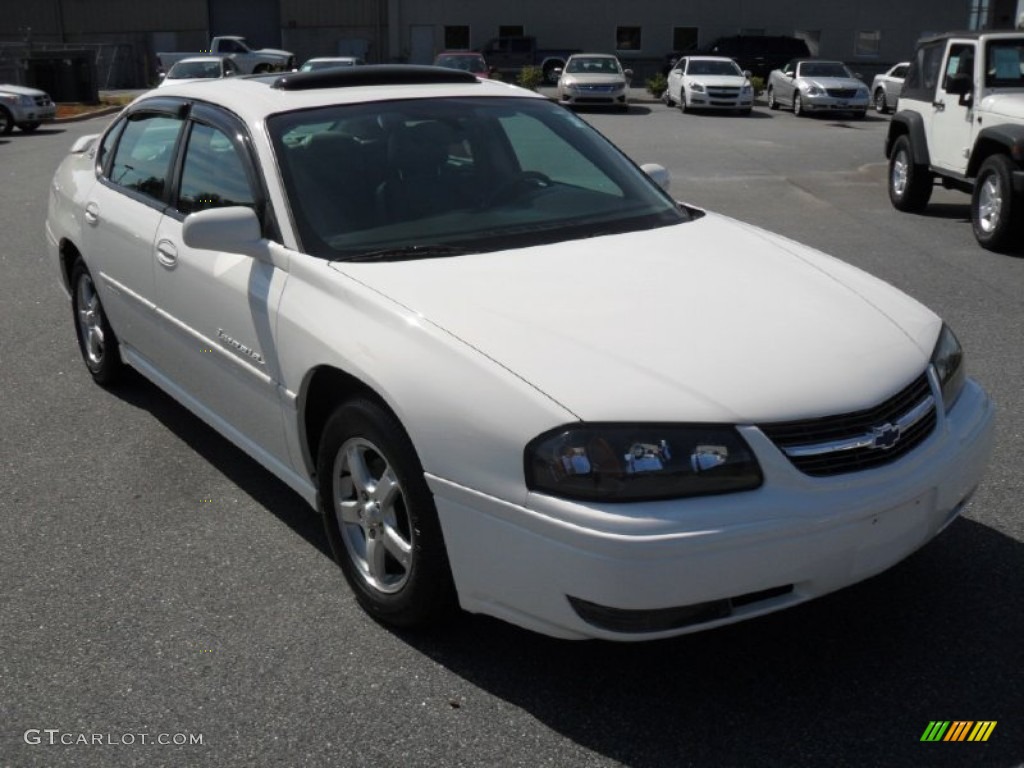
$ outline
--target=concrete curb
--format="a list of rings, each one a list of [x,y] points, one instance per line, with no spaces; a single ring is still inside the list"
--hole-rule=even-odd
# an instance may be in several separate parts
[[[114,105],[108,107],[100,108],[96,110],[67,117],[59,118],[55,118],[48,124],[60,124],[77,122],[99,117],[115,114],[121,111],[125,107]]]

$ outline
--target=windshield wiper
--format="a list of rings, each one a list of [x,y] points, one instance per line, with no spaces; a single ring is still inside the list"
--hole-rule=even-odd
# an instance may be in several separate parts
[[[334,261],[355,262],[384,261],[394,261],[462,255],[478,252],[474,250],[457,246],[439,245],[414,245],[381,249],[333,259]]]

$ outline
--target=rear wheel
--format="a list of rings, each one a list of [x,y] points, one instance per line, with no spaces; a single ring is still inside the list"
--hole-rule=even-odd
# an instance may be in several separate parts
[[[1013,191],[1013,172],[1017,167],[1006,155],[994,155],[985,160],[979,172],[972,196],[972,225],[977,242],[988,250],[1003,251],[1019,244],[1019,235],[1021,231],[1021,209],[1024,205],[1024,199]]]
[[[116,382],[123,372],[123,364],[120,358],[118,341],[109,324],[91,275],[80,257],[73,266],[71,280],[72,304],[76,333],[82,357],[95,382],[105,387]]]
[[[925,209],[932,193],[933,179],[926,166],[914,164],[911,141],[907,135],[902,135],[895,142],[891,152],[889,164],[888,186],[890,199],[894,207],[905,212],[919,212]]]
[[[414,626],[430,623],[447,615],[457,604],[453,582],[434,500],[424,478],[424,471],[408,436],[394,415],[376,402],[360,398],[341,405],[327,420],[318,452],[317,470],[325,529],[335,558],[363,609],[382,622],[397,626]]]

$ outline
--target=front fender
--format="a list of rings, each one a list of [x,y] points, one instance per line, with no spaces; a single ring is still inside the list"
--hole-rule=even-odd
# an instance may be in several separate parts
[[[996,152],[1003,152],[1009,155],[1019,166],[1024,160],[1024,125],[1006,123],[985,128],[976,137],[975,148],[970,157],[966,176],[975,177],[985,159]]]

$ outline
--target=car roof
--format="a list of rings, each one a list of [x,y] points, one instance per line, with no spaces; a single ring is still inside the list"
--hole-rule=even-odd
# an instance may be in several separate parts
[[[223,61],[225,57],[217,55],[206,55],[202,56],[198,56],[181,59],[174,64],[187,63],[202,63],[219,62]]]
[[[190,98],[222,106],[251,124],[259,122],[272,114],[325,106],[420,98],[513,96],[523,98],[547,99],[542,95],[499,81],[478,79],[468,73],[444,68],[407,65],[368,65],[355,68],[332,69],[306,73],[244,76],[169,86],[144,95],[133,103],[133,107],[151,98],[175,97]]]
[[[437,54],[437,56],[468,56],[479,57],[483,55],[479,52],[475,51],[470,51],[459,50],[455,51],[442,51]]]
[[[604,53],[595,53],[582,52],[571,54],[569,58],[602,58],[617,59],[616,55]]]
[[[989,38],[1024,38],[1024,31],[1006,30],[965,30],[963,31],[953,31],[922,37],[918,42],[918,44],[935,42],[952,38],[977,40],[982,37]]]
[[[317,62],[324,62],[357,61],[361,58],[360,57],[354,56],[339,56],[335,57],[317,57],[309,59],[304,63]]]
[[[684,55],[679,58],[686,58],[691,61],[722,61],[735,63],[733,58],[726,56],[698,55]]]

